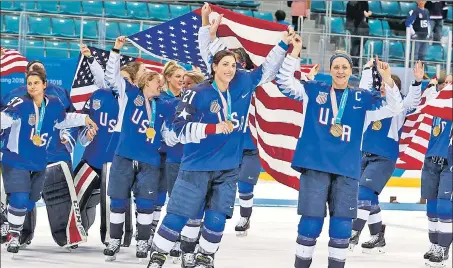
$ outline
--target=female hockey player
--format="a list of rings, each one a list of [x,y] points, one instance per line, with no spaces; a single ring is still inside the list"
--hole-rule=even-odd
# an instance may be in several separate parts
[[[120,74],[120,49],[125,45],[126,37],[121,36],[116,39],[114,47],[110,53],[109,59],[106,67],[105,78],[109,85],[118,90],[119,98],[123,111],[120,107],[119,120],[123,119],[121,131],[110,171],[110,180],[108,186],[108,194],[111,200],[110,211],[110,238],[108,246],[104,251],[107,260],[115,260],[120,248],[120,240],[122,236],[125,214],[130,198],[130,193],[134,185],[134,195],[138,213],[137,218],[138,237],[136,257],[141,259],[146,258],[149,247],[148,243],[151,233],[151,225],[153,218],[153,210],[157,197],[160,174],[159,170],[160,160],[159,149],[162,142],[161,128],[165,119],[174,113],[175,108],[170,101],[159,98],[163,84],[159,73],[147,71],[138,80],[138,87],[127,82]]]
[[[421,192],[422,198],[427,199],[427,212],[429,232],[429,238],[431,246],[428,252],[423,255],[427,266],[436,267],[442,267],[444,263],[449,257],[449,251],[452,241],[452,223],[453,219],[452,202],[452,164],[448,158],[448,147],[450,143],[450,131],[452,128],[452,121],[445,120],[434,116],[430,139],[422,170],[421,179]],[[444,82],[439,84],[438,88],[451,87],[452,77],[450,73],[446,78]],[[434,89],[436,83],[432,83]]]
[[[234,53],[225,50],[219,52],[213,57],[211,67],[212,79],[185,91],[178,107],[173,127],[184,147],[184,154],[182,159],[179,173],[167,209],[167,214],[153,240],[153,251],[148,267],[162,267],[168,253],[172,248],[188,219],[196,216],[206,203],[206,208],[204,224],[200,241],[200,251],[197,255],[195,267],[214,267],[213,257],[219,246],[225,225],[226,217],[231,217],[234,204],[238,172],[242,154],[243,124],[247,115],[250,100],[242,97],[252,93],[257,86],[273,79],[286,53],[289,41],[293,33],[285,32],[282,41],[271,51],[263,64],[252,72],[247,72],[241,69],[237,69]]]
[[[420,61],[417,62],[413,71],[415,79],[410,87],[408,94],[403,100],[404,110],[398,115],[380,120],[374,120],[375,115],[381,117],[381,110],[367,112],[362,148],[361,173],[357,208],[358,208],[357,218],[353,222],[353,230],[349,245],[350,250],[353,251],[354,247],[358,244],[359,237],[367,221],[371,235],[371,239],[361,245],[364,253],[384,253],[385,241],[385,225],[382,224],[381,214],[381,210],[379,206],[379,195],[386,184],[392,175],[395,168],[399,152],[399,141],[401,132],[407,113],[416,108],[420,104],[421,98],[421,85],[424,75],[424,66]],[[372,87],[372,81],[377,78],[372,73],[373,60],[368,62],[362,74],[362,78],[360,88],[367,88]],[[391,75],[398,88],[402,88],[400,80],[397,76]],[[385,85],[381,85],[381,95],[385,96]]]
[[[301,217],[298,227],[295,267],[299,268],[310,267],[316,241],[321,232],[326,212],[326,202],[329,206],[330,217],[329,268],[340,268],[344,267],[348,250],[348,244],[352,229],[352,220],[356,218],[357,207],[358,180],[360,176],[360,168],[362,132],[367,112],[378,104],[379,95],[368,90],[352,89],[347,86],[352,72],[352,59],[344,52],[337,52],[330,58],[330,73],[332,77],[332,86],[317,81],[301,82],[294,77],[294,72],[300,68],[299,54],[302,48],[302,40],[297,34],[292,43],[295,49],[286,58],[280,70],[276,80],[281,92],[291,98],[303,101],[304,109],[303,119],[304,123],[292,163],[293,168],[301,172],[298,211]],[[398,114],[403,110],[402,100],[398,89],[391,78],[390,68],[388,64],[379,62],[378,66],[386,86],[386,99],[387,105],[383,108],[391,111],[390,116]],[[375,120],[384,119],[376,116]]]
[[[204,81],[205,79],[204,75],[199,71],[195,70],[191,71],[189,71],[184,74],[183,79],[183,88],[188,89],[195,85],[200,83]]]
[[[95,123],[86,115],[71,113],[66,113],[64,107],[59,99],[45,94],[47,84],[45,75],[41,72],[29,72],[26,77],[27,85],[27,94],[13,99],[9,102],[5,110],[1,112],[1,129],[12,128],[5,148],[3,152],[2,167],[5,190],[8,195],[8,216],[10,240],[7,247],[8,252],[15,253],[19,252],[19,238],[25,218],[27,209],[35,206],[35,202],[39,200],[43,187],[45,170],[47,163],[47,145],[52,136],[54,128],[61,129],[86,125],[96,130],[98,129]]]

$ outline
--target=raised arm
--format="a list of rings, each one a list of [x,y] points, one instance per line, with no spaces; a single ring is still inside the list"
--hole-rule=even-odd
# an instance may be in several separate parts
[[[119,51],[124,45],[126,41],[126,37],[121,36],[116,39],[114,47],[110,53],[108,61],[106,67],[105,76],[105,80],[109,87],[117,89],[119,95],[119,99],[124,100],[126,93],[126,82],[120,73],[120,56]]]
[[[292,42],[294,47],[292,52],[286,56],[281,67],[280,68],[276,78],[277,85],[280,91],[286,96],[293,99],[298,100],[308,99],[304,86],[294,75],[295,71],[300,70],[300,59],[298,58],[300,51],[302,47],[302,43],[300,37],[296,35]]]
[[[87,58],[88,64],[91,72],[94,78],[94,82],[97,87],[100,88],[106,88],[107,86],[106,82],[105,81],[105,76],[104,71],[102,67],[92,54],[90,49],[84,44],[82,44],[81,47],[81,52],[83,56]]]
[[[211,13],[211,9],[208,3],[205,3],[202,9],[202,27],[199,28],[198,39],[200,54],[205,64],[209,67],[211,63],[213,56],[218,52],[227,48],[220,40],[216,35],[217,30],[221,22],[223,15],[220,15],[211,25],[209,21],[209,14]],[[208,68],[209,73],[211,68]]]
[[[414,74],[415,80],[411,85],[409,88],[408,94],[406,96],[403,101],[403,106],[406,113],[416,108],[420,105],[422,92],[421,94],[421,83],[424,76],[425,75],[424,70],[424,66],[422,62],[418,61],[415,65],[413,72]]]

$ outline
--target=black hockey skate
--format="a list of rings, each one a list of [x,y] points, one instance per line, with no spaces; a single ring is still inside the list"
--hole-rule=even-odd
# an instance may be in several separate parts
[[[148,257],[149,246],[148,241],[149,240],[138,240],[136,246],[136,257],[140,259],[138,260],[141,261],[141,259],[144,259]]]
[[[0,237],[1,244],[5,244],[3,243],[7,242],[8,238],[8,234],[9,226],[8,222],[4,222],[0,227],[0,229],[1,239]]]
[[[116,256],[117,254],[120,250],[120,246],[121,240],[119,239],[110,239],[109,241],[106,249],[104,249],[105,261],[112,261],[116,260]]]
[[[213,256],[208,255],[200,253],[199,252],[196,256],[195,261],[195,268],[214,268],[214,260]]]
[[[175,264],[180,262],[181,260],[181,254],[182,256],[181,247],[181,243],[178,241],[177,241],[174,246],[171,250],[169,254],[171,258],[173,263]]]
[[[439,246],[440,245],[436,245],[433,253],[429,259],[429,263],[428,263],[430,267],[435,268],[445,267],[445,261],[448,260],[449,256],[448,255],[448,248]]]
[[[194,253],[188,252],[190,253],[183,253],[181,259],[181,268],[191,268],[195,267],[195,253]]]
[[[375,235],[371,236],[371,238],[369,241],[362,244],[362,252],[368,254],[381,254],[385,253],[385,251],[384,247],[386,246],[385,235],[385,225],[382,225],[382,227],[381,232]]]
[[[14,255],[18,253],[20,248],[19,238],[20,234],[15,232],[10,232],[9,235],[9,240],[7,246],[7,252],[12,253],[12,258],[14,258]]]
[[[242,217],[242,215],[238,223],[235,228],[236,234],[239,237],[243,237],[247,236],[248,232],[248,230],[250,227],[250,217]]]
[[[349,241],[349,251],[353,252],[356,245],[357,247],[359,240],[361,232],[353,230],[352,233],[351,237]]]
[[[165,262],[167,257],[166,254],[160,253],[156,251],[155,251],[151,253],[150,260],[147,267],[148,268],[162,268]]]
[[[430,248],[424,255],[424,259],[426,260],[427,266],[429,262],[429,260],[434,254],[434,252],[437,246],[437,244],[431,244]]]

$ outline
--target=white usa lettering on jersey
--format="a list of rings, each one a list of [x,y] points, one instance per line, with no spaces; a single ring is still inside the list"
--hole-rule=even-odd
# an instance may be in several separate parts
[[[150,120],[146,119],[141,120],[144,112],[136,108],[135,109],[131,119],[132,122],[140,127],[138,130],[139,133],[144,134],[145,134],[149,126],[149,121]],[[154,142],[154,137],[151,139],[147,138],[146,141],[152,143]]]
[[[100,112],[100,115],[99,122],[101,126],[108,127],[108,131],[109,133],[113,133],[114,131],[115,125],[116,127],[117,120],[115,119],[108,120],[108,113],[104,112]]]
[[[233,125],[233,129],[238,129],[238,131],[244,131],[245,133],[245,118],[243,115],[239,120],[237,112],[233,112],[231,115],[232,118],[231,121]],[[221,111],[217,112],[217,116],[219,121],[219,123],[223,121],[222,118]]]
[[[49,133],[43,133],[40,135],[42,143],[41,144],[39,147],[43,147],[46,146],[48,140],[47,139],[49,135],[47,134]],[[32,141],[32,137],[33,137],[35,132],[35,128],[32,128],[31,131],[29,139]]]

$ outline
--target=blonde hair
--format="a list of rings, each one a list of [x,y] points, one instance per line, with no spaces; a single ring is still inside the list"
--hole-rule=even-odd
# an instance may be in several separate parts
[[[140,68],[144,63],[140,62],[131,62],[127,64],[123,66],[122,66],[120,70],[123,71],[127,72],[130,75],[132,83],[135,83],[136,81],[136,76]]]
[[[148,71],[143,74],[142,74],[138,80],[138,82],[137,84],[139,88],[143,90],[145,86],[147,81],[151,81],[155,79],[156,77],[160,79],[160,74],[154,71]]]
[[[190,71],[186,72],[184,76],[188,76],[189,77],[193,80],[195,84],[198,84],[204,81],[205,79],[204,75],[200,72],[196,70],[192,70],[194,71]]]
[[[168,84],[167,79],[168,76],[172,76],[176,71],[180,69],[184,71],[185,71],[185,69],[174,61],[170,61],[166,63],[162,71],[164,78],[165,87],[168,88]]]

